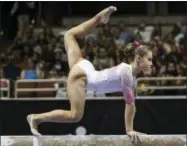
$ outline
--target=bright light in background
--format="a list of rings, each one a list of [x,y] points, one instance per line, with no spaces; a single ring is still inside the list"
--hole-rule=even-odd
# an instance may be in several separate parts
[[[85,127],[81,126],[77,127],[76,131],[76,135],[85,135],[87,131]]]

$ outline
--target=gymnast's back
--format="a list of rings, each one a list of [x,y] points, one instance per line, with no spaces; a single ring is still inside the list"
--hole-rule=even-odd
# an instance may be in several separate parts
[[[119,65],[106,69],[99,71],[96,70],[91,62],[85,59],[82,60],[77,63],[85,72],[87,77],[87,89],[101,93],[109,93],[121,91],[124,91],[124,88],[132,88],[134,89],[136,85],[136,80],[132,73],[132,69],[131,65],[124,63],[120,63]]]

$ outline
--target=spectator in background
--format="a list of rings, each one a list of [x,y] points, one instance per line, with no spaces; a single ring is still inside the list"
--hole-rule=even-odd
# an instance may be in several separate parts
[[[101,36],[105,35],[104,29],[103,26],[97,26],[96,35],[97,40],[100,40],[101,38]]]
[[[154,56],[158,59],[156,60],[160,60],[162,62],[163,61],[164,63],[165,59],[164,61],[166,52],[164,45],[164,42],[162,41],[160,37],[155,37],[154,41],[155,43],[154,47],[156,48],[154,48],[156,51],[156,56]]]
[[[180,22],[177,22],[176,25],[175,23],[171,32],[172,37],[173,36],[175,43],[175,44],[179,45],[181,40],[184,38],[185,31],[186,29],[184,25]]]
[[[95,67],[97,70],[101,70],[115,66],[114,65],[114,60],[111,58],[107,56],[107,54],[106,49],[102,48],[99,50],[99,56],[95,56],[93,63]]]
[[[38,65],[40,66],[35,66],[34,62],[33,61],[30,57],[28,60],[28,65],[27,69],[23,69],[20,76],[21,79],[38,79],[43,78],[43,76],[40,70],[41,67],[42,69],[42,66]]]
[[[61,46],[59,42],[57,42],[56,45],[55,50],[54,48],[55,58],[57,60],[61,60],[62,56],[62,50]]]
[[[98,53],[98,46],[96,40],[96,38],[94,36],[90,35],[86,37],[84,43],[83,50],[83,54],[84,52],[85,58],[86,58],[91,61],[93,61],[95,55],[96,56]]]
[[[153,40],[156,36],[157,37],[161,38],[162,34],[162,32],[161,25],[159,24],[155,24],[152,34],[152,38]]]
[[[147,95],[147,91],[148,91],[146,88],[147,83],[146,85],[145,81],[141,81],[138,85],[136,91],[138,94],[138,95],[142,95],[140,96],[145,95],[143,96]]]
[[[53,47],[53,45],[49,43],[48,46],[48,47],[42,54],[42,58],[46,63],[49,68],[53,68],[52,67],[55,62],[54,45]]]
[[[16,12],[18,15],[17,22],[18,20],[18,33],[19,31],[22,35],[28,26],[30,22],[30,18],[31,12],[35,7],[35,2],[15,2],[10,13],[11,13],[12,16],[15,15]]]
[[[131,39],[132,41],[132,35],[130,31],[129,31],[125,25],[125,24],[122,20],[119,24],[119,28],[118,26],[120,33],[119,39],[124,42],[124,46],[125,45],[130,42]]]
[[[120,38],[120,30],[116,27],[118,26],[112,26],[111,31],[112,32],[110,32],[112,36],[114,41],[117,48],[118,49],[122,48],[123,47],[125,43],[123,39]]]
[[[43,60],[40,61],[40,62],[36,64],[36,72],[37,74],[39,79],[44,79],[46,77],[47,71],[47,65],[45,61]]]
[[[181,22],[176,22],[178,23],[174,24],[173,28],[171,32],[171,33],[173,37],[174,38],[181,33],[185,33],[185,29]]]
[[[32,59],[34,63],[34,64],[38,64],[41,60],[41,55],[38,53],[34,52],[33,57],[32,55]]]
[[[116,56],[115,53],[117,50],[119,51],[117,48],[115,43],[112,37],[110,39],[109,37],[108,47],[107,45],[107,50],[108,56],[113,58],[114,60]]]
[[[171,62],[169,62],[167,66],[167,72],[168,76],[177,76],[177,71],[176,64]]]
[[[22,41],[23,45],[23,50],[22,50],[25,57],[29,57],[33,55],[34,51],[33,49],[35,45],[35,43],[32,37],[33,36],[27,36],[29,35],[25,33]]]
[[[47,50],[48,46],[48,42],[49,44],[47,37],[48,36],[46,36],[44,31],[43,31],[39,33],[38,38],[36,44],[36,46],[34,50],[36,50],[34,51],[40,54],[41,56],[43,52],[45,50]]]
[[[63,59],[66,59],[62,57],[65,57],[63,55],[64,53],[61,45],[59,41],[58,43],[57,41],[56,48],[54,49],[55,61],[53,65],[53,69],[54,68],[59,72],[63,71],[62,64]]]
[[[48,78],[51,79],[57,79],[61,77],[58,73],[59,72],[55,69],[53,69],[49,71],[49,75]]]
[[[124,52],[120,50],[116,50],[114,54],[115,54],[115,65],[119,64],[124,61],[124,62],[128,63],[128,57],[124,57]]]
[[[140,40],[145,43],[149,43],[151,41],[152,35],[154,28],[151,26],[147,26],[146,22],[144,21],[142,21],[139,26],[135,31],[135,33],[138,37],[138,40]]]
[[[14,84],[17,79],[18,79],[20,75],[21,69],[18,65],[17,67],[16,60],[14,59],[16,59],[14,55],[10,53],[6,55],[5,55],[7,59],[7,64],[5,64],[3,68],[4,78],[9,80],[10,82],[10,97],[13,97],[14,88]]]
[[[18,79],[19,76],[21,71],[20,67],[16,66],[15,61],[15,57],[11,54],[9,54],[8,57],[8,63],[3,67],[4,77],[7,79],[14,80],[14,81]]]
[[[178,48],[174,43],[170,45],[171,49],[171,52],[165,55],[166,57],[167,62],[170,63],[168,62],[180,63],[182,61],[182,57],[183,57],[181,53],[180,52],[180,48]]]

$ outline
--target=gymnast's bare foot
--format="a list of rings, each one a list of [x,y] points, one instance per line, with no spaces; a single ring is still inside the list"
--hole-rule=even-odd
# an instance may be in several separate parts
[[[34,114],[29,115],[27,117],[27,121],[30,127],[31,133],[36,136],[41,136],[41,135],[38,131],[38,124],[39,124],[36,120],[34,116]]]
[[[98,21],[98,23],[103,24],[105,24],[109,21],[110,15],[116,11],[117,11],[117,8],[113,6],[111,6],[103,10],[96,15],[96,17]]]

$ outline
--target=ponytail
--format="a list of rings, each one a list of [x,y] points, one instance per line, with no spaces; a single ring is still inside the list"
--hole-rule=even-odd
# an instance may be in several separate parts
[[[124,51],[125,56],[134,56],[135,54],[135,49],[141,45],[138,41],[134,41],[133,43],[128,43],[125,48]]]

